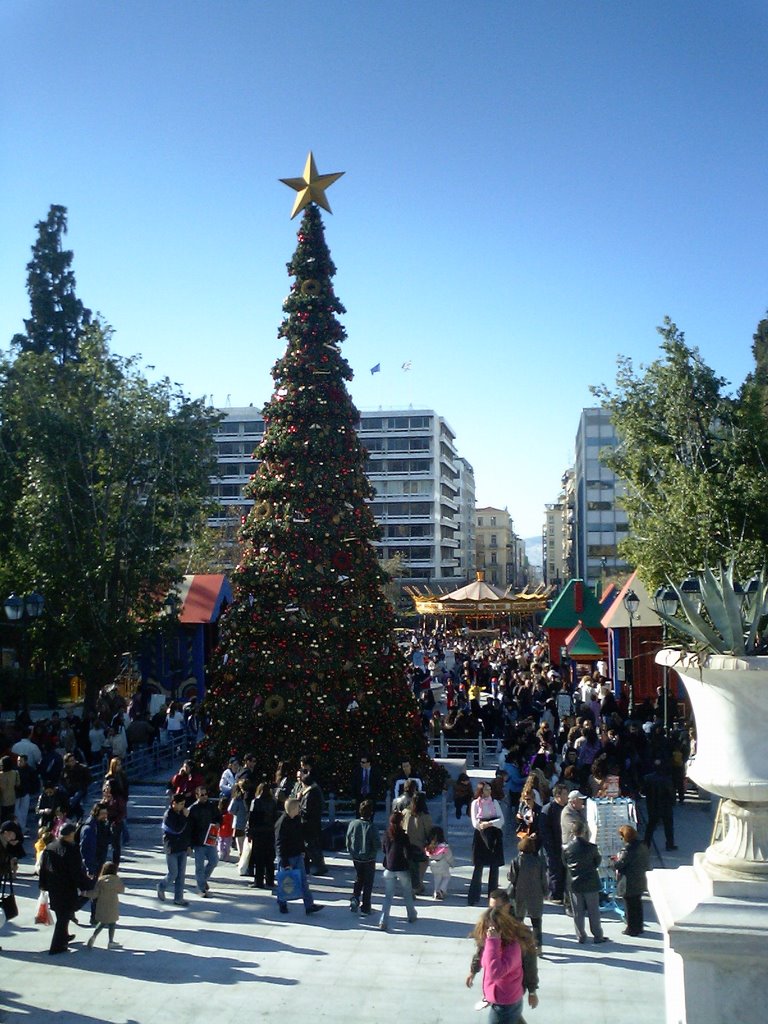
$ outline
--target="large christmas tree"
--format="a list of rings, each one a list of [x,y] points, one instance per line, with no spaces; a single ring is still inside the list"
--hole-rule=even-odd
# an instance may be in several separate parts
[[[256,455],[260,463],[247,489],[255,504],[242,529],[245,553],[232,581],[235,597],[223,620],[213,682],[207,702],[212,731],[201,752],[213,771],[232,753],[255,752],[260,772],[272,778],[277,760],[314,754],[322,779],[339,793],[345,790],[361,752],[368,752],[386,775],[408,757],[421,774],[432,775],[414,698],[405,678],[403,660],[394,639],[394,613],[381,588],[384,579],[372,542],[378,532],[367,499],[374,495],[364,471],[365,452],[355,432],[359,416],[344,383],[354,376],[338,345],[347,336],[337,317],[345,310],[334,294],[332,263],[317,202],[326,207],[323,189],[311,193],[307,188],[296,251],[287,268],[293,280],[279,333],[288,346],[272,370],[276,390],[264,411],[265,435]],[[305,176],[310,182],[315,169],[308,159]]]

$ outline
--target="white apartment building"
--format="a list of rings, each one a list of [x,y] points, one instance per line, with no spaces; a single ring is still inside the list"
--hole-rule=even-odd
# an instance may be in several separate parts
[[[608,409],[590,408],[582,410],[577,434],[574,473],[575,507],[575,575],[593,587],[605,574],[611,577],[631,572],[631,567],[618,555],[618,545],[628,532],[628,521],[626,512],[617,507],[617,498],[621,497],[623,486],[614,473],[600,462],[598,456],[601,449],[617,446],[617,439]]]
[[[474,508],[474,478],[471,465],[456,454],[454,433],[446,421],[432,410],[362,411],[358,433],[368,452],[366,472],[376,494],[371,504],[382,535],[375,547],[381,560],[401,554],[405,564],[404,582],[455,583],[470,576],[460,563],[463,551],[474,550],[474,514],[463,514],[465,500]],[[212,525],[223,525],[230,516],[246,514],[252,502],[243,497],[243,488],[258,465],[252,456],[265,431],[260,409],[252,406],[218,410],[224,417],[214,436],[217,453],[218,474],[211,478],[212,496],[228,513],[211,521]]]

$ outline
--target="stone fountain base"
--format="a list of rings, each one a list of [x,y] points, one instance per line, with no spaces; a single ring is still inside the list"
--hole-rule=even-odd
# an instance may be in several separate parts
[[[696,854],[693,866],[649,872],[648,886],[665,938],[665,982],[666,1024],[764,1024],[768,1016],[765,981],[768,976],[768,880],[717,876],[716,870],[705,854]]]

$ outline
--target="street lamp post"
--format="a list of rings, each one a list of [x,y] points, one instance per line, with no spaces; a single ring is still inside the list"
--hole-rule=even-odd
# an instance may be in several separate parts
[[[30,623],[36,620],[41,616],[44,606],[44,596],[36,592],[21,597],[12,592],[4,603],[4,611],[10,625],[23,630],[25,634]],[[21,640],[18,646],[17,655],[21,672],[24,711],[28,710],[27,673],[28,665],[27,651],[23,649],[25,645],[25,640]]]
[[[678,609],[679,601],[675,590],[669,586],[662,585],[655,591],[654,602],[657,612],[661,612],[668,617],[674,617]],[[663,674],[663,698],[664,702],[663,715],[663,722],[664,734],[668,735],[668,709],[669,687],[668,667],[665,663]],[[667,620],[662,617],[662,638],[663,646],[666,647],[667,637]]]
[[[633,590],[629,590],[624,597],[623,602],[625,608],[629,616],[629,642],[628,646],[629,664],[628,692],[629,700],[628,715],[631,720],[633,716],[635,707],[634,694],[633,642],[633,622],[640,605],[640,600]]]

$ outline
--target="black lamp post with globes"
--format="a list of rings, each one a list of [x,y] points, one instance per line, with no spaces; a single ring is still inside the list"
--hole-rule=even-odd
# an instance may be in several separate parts
[[[42,614],[45,602],[43,595],[34,591],[29,594],[22,596],[13,593],[4,601],[4,610],[9,625],[22,630],[22,636],[17,648],[17,658],[21,672],[23,709],[28,712],[28,697],[27,678],[29,663],[26,636],[27,630],[30,624],[38,619]]]

